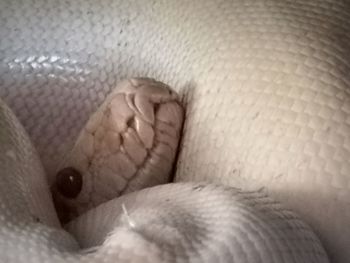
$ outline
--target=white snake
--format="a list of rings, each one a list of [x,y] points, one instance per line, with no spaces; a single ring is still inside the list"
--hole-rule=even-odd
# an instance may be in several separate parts
[[[63,262],[88,261],[197,262],[328,262],[319,241],[302,222],[267,198],[264,192],[254,191],[262,186],[270,195],[298,213],[315,231],[325,248],[331,262],[347,262],[350,255],[350,175],[350,104],[349,97],[350,5],[344,1],[261,1],[86,1],[0,0],[0,93],[24,126],[37,149],[52,184],[56,166],[72,146],[80,130],[90,115],[121,79],[133,76],[149,76],[163,81],[178,91],[186,107],[186,119],[180,153],[176,167],[176,181],[195,181],[150,188],[101,205],[71,223],[71,230],[82,247],[90,248],[79,252],[75,240],[60,228],[53,206],[40,162],[22,129],[9,110],[2,104],[0,123],[1,130],[0,231],[0,261],[5,262]],[[194,183],[198,181],[209,181],[240,188],[244,190]]]

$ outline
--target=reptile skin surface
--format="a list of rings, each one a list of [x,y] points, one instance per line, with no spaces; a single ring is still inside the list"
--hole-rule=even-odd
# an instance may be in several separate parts
[[[137,262],[155,263],[160,262],[278,262],[299,263],[304,262],[325,263],[329,262],[326,254],[320,242],[310,228],[297,217],[266,196],[262,191],[253,191],[249,192],[238,189],[205,184],[185,183],[175,183],[141,190],[104,203],[68,223],[65,228],[69,233],[60,227],[50,196],[49,189],[40,161],[25,131],[9,108],[0,100],[0,142],[3,151],[0,156],[1,177],[0,184],[0,258],[1,262]]]
[[[186,108],[185,123],[175,177],[177,181],[207,181],[250,190],[264,188],[268,194],[298,213],[320,238],[332,262],[347,262],[350,257],[350,132],[350,103],[349,99],[350,71],[350,5],[348,1],[325,0],[296,0],[168,1],[107,1],[0,0],[0,95],[15,113],[27,131],[37,150],[52,183],[57,162],[69,151],[86,121],[121,79],[136,76],[148,76],[168,84],[179,93]],[[33,239],[41,237],[28,233]]]

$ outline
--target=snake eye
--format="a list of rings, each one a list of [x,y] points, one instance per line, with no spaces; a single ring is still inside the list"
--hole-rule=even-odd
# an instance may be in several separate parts
[[[81,192],[82,188],[82,176],[80,172],[70,166],[59,171],[56,176],[56,183],[57,189],[64,197],[72,199],[77,197],[80,192]]]

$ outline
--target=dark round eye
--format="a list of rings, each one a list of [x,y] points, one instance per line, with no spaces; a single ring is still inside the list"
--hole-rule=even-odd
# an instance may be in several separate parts
[[[82,176],[80,172],[70,166],[59,171],[56,176],[56,183],[57,189],[64,197],[72,199],[77,197],[80,192],[82,189]]]

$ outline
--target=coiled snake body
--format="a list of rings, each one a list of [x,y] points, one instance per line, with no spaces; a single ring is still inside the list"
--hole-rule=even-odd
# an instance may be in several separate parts
[[[116,262],[187,262],[328,262],[323,246],[332,262],[347,262],[349,256],[350,231],[348,225],[350,216],[349,109],[349,4],[345,1],[326,0],[294,1],[102,1],[84,0],[78,1],[0,0],[0,94],[24,126],[39,153],[40,161],[24,130],[6,105],[2,103],[0,123],[1,167],[0,192],[0,261],[5,262],[73,262],[79,261]],[[83,209],[76,214],[90,210],[70,223],[67,228],[75,237],[61,229],[51,199],[48,185],[53,185],[57,167],[73,146],[79,132],[90,116],[121,80],[133,76],[148,76],[168,84],[177,91],[186,107],[185,124],[175,174],[175,183],[131,193],[91,209],[82,201]],[[292,213],[270,199],[267,194],[297,212],[316,234]],[[41,162],[49,176],[47,184]],[[95,205],[106,200],[96,197]]]

